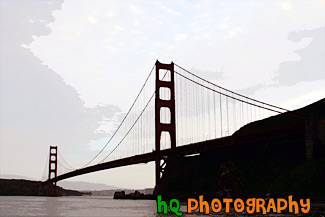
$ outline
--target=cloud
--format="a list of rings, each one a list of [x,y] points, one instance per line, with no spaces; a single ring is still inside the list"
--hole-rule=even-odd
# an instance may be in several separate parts
[[[185,39],[188,37],[184,34],[177,34],[174,39],[176,41],[180,41]]]
[[[250,96],[257,92],[258,91],[262,89],[266,88],[266,85],[261,84],[257,84],[257,85],[242,89],[237,90],[235,90],[239,93],[246,96]]]
[[[293,61],[288,61],[281,63],[274,79],[278,82],[279,85],[293,85],[299,82],[304,81],[313,81],[323,79],[325,79],[325,26],[319,28],[308,30],[304,30],[292,32],[289,34],[288,39],[297,43],[306,38],[311,38],[309,45],[302,49],[297,50],[296,52],[299,57],[299,60]]]
[[[97,19],[93,16],[88,16],[87,19],[89,22],[94,24],[98,23]]]
[[[284,10],[288,11],[292,10],[292,5],[288,2],[282,2],[281,4],[281,8]]]
[[[212,81],[210,80],[216,81],[214,80],[219,80],[223,79],[224,73],[223,68],[219,69],[221,70],[211,71],[201,70],[194,68],[193,67],[190,71],[195,74],[203,78]]]
[[[296,60],[288,61],[283,62],[279,64],[278,70],[275,71],[275,75],[272,79],[270,83],[262,83],[249,87],[237,90],[241,93],[245,95],[252,95],[260,90],[268,88],[272,88],[283,86],[292,86],[296,85],[295,88],[299,87],[298,83],[305,83],[302,85],[306,86],[306,83],[309,82],[320,81],[325,79],[325,40],[324,42],[325,34],[325,26],[322,27],[308,30],[302,30],[298,31],[290,32],[288,36],[288,40],[299,43],[306,39],[310,39],[308,45],[301,49],[296,50],[295,52],[298,56]],[[300,104],[301,107],[305,104]]]
[[[110,121],[119,110],[118,106],[108,105],[100,105],[94,108],[87,108],[76,90],[65,83],[59,75],[45,65],[28,50],[20,45],[32,42],[32,35],[40,35],[49,34],[49,29],[45,26],[46,22],[40,22],[39,20],[53,21],[52,11],[60,8],[61,2],[56,1],[52,4],[47,1],[1,1],[0,20],[1,24],[0,39],[0,118],[0,166],[1,172],[8,173],[20,174],[36,178],[40,178],[40,165],[44,165],[50,145],[57,145],[66,149],[66,155],[77,150],[79,159],[92,154],[88,152],[88,143],[92,140],[99,139],[107,135],[103,132],[99,134],[97,130],[103,120]],[[77,164],[84,163],[76,160]]]

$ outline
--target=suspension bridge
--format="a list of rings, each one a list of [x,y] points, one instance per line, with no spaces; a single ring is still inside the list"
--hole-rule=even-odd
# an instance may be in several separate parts
[[[54,188],[49,188],[49,194],[55,194],[55,186],[58,181],[85,174],[108,169],[153,161],[156,165],[155,170],[156,186],[158,185],[165,166],[164,159],[173,156],[184,156],[238,144],[244,141],[249,142],[258,139],[268,139],[263,135],[245,138],[238,140],[232,139],[231,135],[246,124],[275,115],[288,112],[288,110],[248,97],[222,87],[195,74],[174,63],[168,64],[161,63],[157,60],[132,105],[106,144],[93,158],[82,167],[78,169],[73,168],[61,155],[56,146],[50,146],[48,181]],[[287,128],[274,136],[294,135],[301,132]],[[58,167],[64,168],[67,172],[58,175]]]

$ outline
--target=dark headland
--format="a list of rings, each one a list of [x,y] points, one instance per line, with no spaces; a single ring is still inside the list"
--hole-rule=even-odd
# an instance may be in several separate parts
[[[295,111],[270,117],[266,119],[247,124],[232,135],[231,140],[237,142],[235,146],[220,148],[193,156],[168,158],[160,183],[155,190],[156,195],[161,195],[166,198],[176,198],[185,200],[190,197],[195,198],[203,194],[205,199],[214,198],[224,198],[273,197],[291,195],[302,198],[311,198],[315,200],[325,200],[325,194],[325,98],[317,102]],[[283,137],[276,137],[288,129],[292,132],[296,131],[300,133]],[[305,145],[311,140],[315,143],[312,150]],[[303,117],[298,119],[296,115]]]
[[[40,181],[35,181],[20,179],[0,179],[0,196],[47,196],[48,194],[48,184]],[[88,195],[92,193],[90,193],[83,192],[72,190],[68,190],[61,187],[57,186],[56,190],[57,192],[57,196],[77,196]]]

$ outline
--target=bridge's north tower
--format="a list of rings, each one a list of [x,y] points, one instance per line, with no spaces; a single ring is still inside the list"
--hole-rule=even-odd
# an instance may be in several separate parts
[[[56,182],[51,182],[50,180],[57,177],[57,146],[50,146],[49,163],[49,168],[48,191],[48,195],[51,195],[56,196]]]
[[[156,127],[155,135],[155,139],[156,151],[158,154],[160,150],[161,140],[161,135],[163,131],[169,133],[171,141],[171,149],[176,148],[176,136],[175,103],[175,96],[174,73],[174,63],[168,64],[162,64],[157,60],[155,65],[156,71],[156,84],[155,107],[155,129]],[[156,165],[156,187],[159,183],[160,179],[162,170],[161,161],[161,157],[157,157],[155,161]],[[170,112],[170,123],[161,123],[161,112],[162,108],[167,108]],[[170,94],[170,98],[167,100],[161,98],[160,93],[161,88],[165,88],[169,89]],[[166,73],[166,80],[161,79],[161,73]]]

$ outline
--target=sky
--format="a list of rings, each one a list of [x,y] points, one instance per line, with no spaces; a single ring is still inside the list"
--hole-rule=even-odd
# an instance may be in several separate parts
[[[60,0],[56,1],[40,0],[0,0],[0,176],[7,174],[26,176],[35,179],[41,179],[44,170],[50,145],[58,145],[60,152],[69,163],[75,167],[79,167],[87,163],[106,142],[109,138],[112,127],[130,107],[156,60],[167,63],[173,62],[217,84],[253,98],[291,110],[299,108],[321,99],[325,96],[325,13],[325,0],[320,0],[228,1],[185,0],[181,1],[154,1]],[[69,179],[73,181],[86,181],[124,187],[154,187],[154,163],[148,163],[89,174]]]

